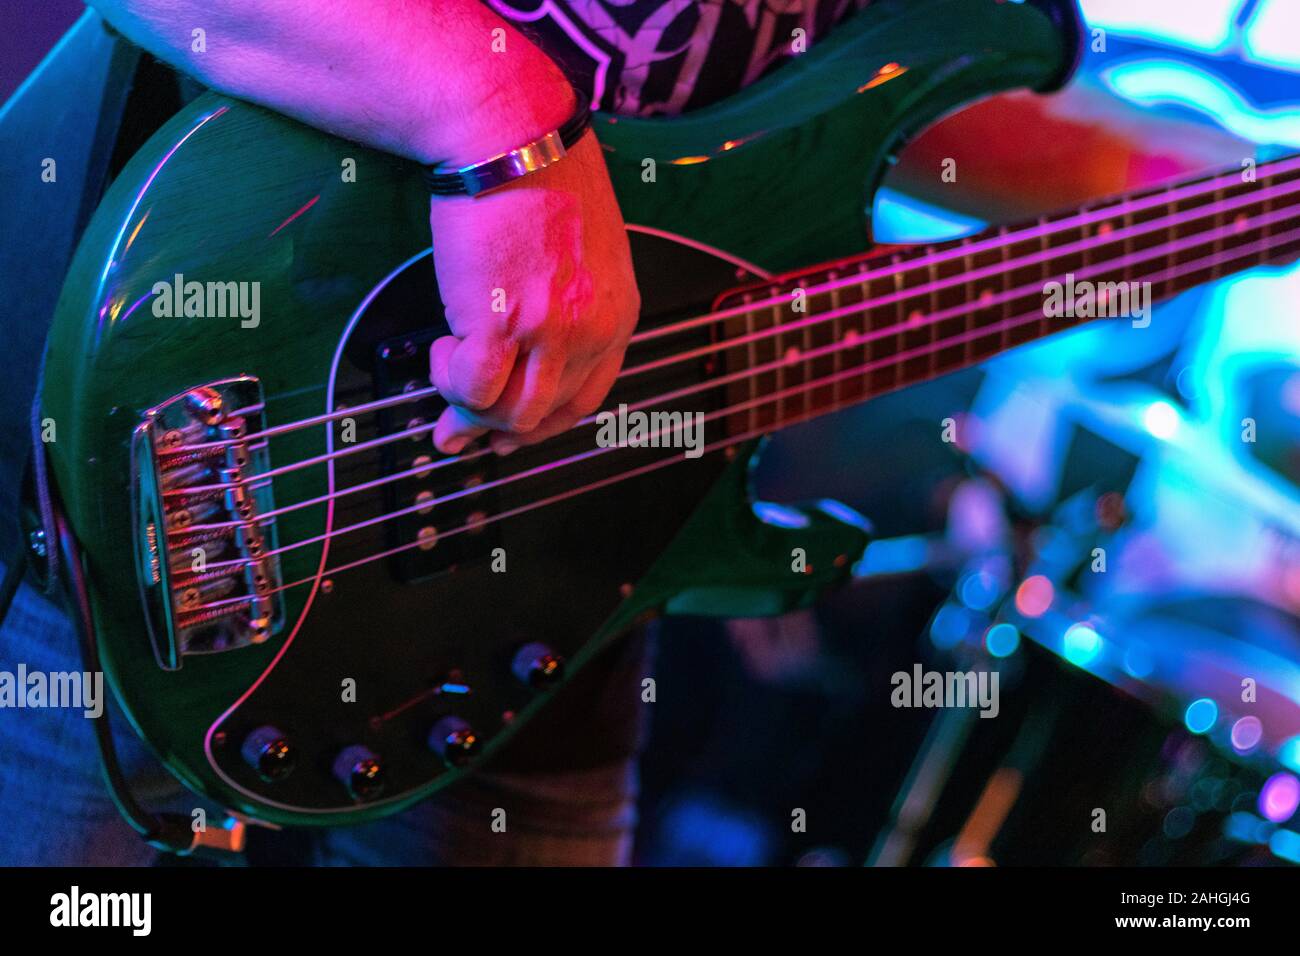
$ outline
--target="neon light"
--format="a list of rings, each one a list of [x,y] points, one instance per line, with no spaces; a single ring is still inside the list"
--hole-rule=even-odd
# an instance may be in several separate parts
[[[1293,0],[1275,1],[1271,3],[1261,3],[1243,31],[1242,42],[1245,49],[1252,59],[1258,62],[1296,70],[1300,69],[1300,6]]]
[[[1015,603],[1018,612],[1027,617],[1038,618],[1050,608],[1054,599],[1054,588],[1050,580],[1041,575],[1034,575],[1022,582],[1016,592]]]
[[[965,236],[979,231],[986,225],[984,221],[957,213],[889,188],[882,188],[877,193],[871,216],[873,233],[878,241],[898,243],[933,242]]]
[[[1003,622],[995,625],[989,629],[985,636],[985,644],[989,653],[995,657],[1006,658],[1015,653],[1019,646],[1020,640],[1020,634],[1013,624]]]
[[[1174,44],[1213,53],[1224,51],[1231,43],[1235,16],[1243,0],[1178,0],[1162,3],[1148,0],[1082,0],[1082,7],[1088,26],[1099,27],[1125,35],[1153,41]]]
[[[1265,109],[1253,105],[1237,90],[1223,80],[1195,67],[1166,60],[1142,60],[1127,62],[1102,71],[1100,80],[1117,94],[1138,105],[1149,108],[1174,105],[1202,114],[1225,129],[1250,141],[1300,147],[1300,105]]]
[[[1300,779],[1288,772],[1279,772],[1269,778],[1261,789],[1258,804],[1259,810],[1264,817],[1276,823],[1285,822],[1293,816],[1300,805]]]
[[[1171,439],[1178,433],[1181,421],[1180,413],[1169,401],[1159,400],[1149,404],[1143,412],[1143,424],[1147,431],[1155,437],[1166,440]]]
[[[1103,648],[1103,642],[1096,630],[1086,624],[1078,623],[1070,627],[1065,633],[1063,643],[1063,653],[1066,659],[1077,666],[1084,667],[1099,656]]]
[[[1236,751],[1243,753],[1250,751],[1257,746],[1262,737],[1263,731],[1261,720],[1254,716],[1247,716],[1241,718],[1233,724],[1230,736],[1232,745]]]
[[[1184,717],[1184,722],[1188,730],[1195,734],[1203,734],[1209,731],[1218,722],[1218,708],[1216,702],[1209,698],[1201,698],[1188,705]]]

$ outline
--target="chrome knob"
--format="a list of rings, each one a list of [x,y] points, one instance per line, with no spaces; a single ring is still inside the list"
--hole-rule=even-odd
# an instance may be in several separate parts
[[[346,747],[336,758],[332,766],[333,775],[342,783],[354,800],[362,801],[376,798],[382,793],[385,782],[385,776],[382,764],[376,755],[366,747],[359,745]]]
[[[270,782],[283,779],[291,773],[297,763],[297,752],[280,729],[272,725],[262,725],[248,734],[241,745],[241,755],[247,764],[264,780]]]
[[[465,720],[455,716],[446,716],[435,723],[430,731],[428,738],[428,746],[450,766],[459,767],[466,765],[480,750],[482,741]]]
[[[546,689],[559,683],[564,674],[564,658],[554,653],[545,643],[531,642],[519,648],[512,661],[512,671],[519,680],[536,689]]]

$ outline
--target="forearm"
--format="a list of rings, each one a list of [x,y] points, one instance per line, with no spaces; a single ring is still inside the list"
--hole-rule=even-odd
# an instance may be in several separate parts
[[[133,42],[209,86],[262,105],[338,135],[423,162],[467,163],[509,149],[560,125],[572,111],[573,99],[562,73],[548,57],[477,0],[257,0],[88,0],[111,24]],[[203,29],[205,51],[194,51],[194,30]]]

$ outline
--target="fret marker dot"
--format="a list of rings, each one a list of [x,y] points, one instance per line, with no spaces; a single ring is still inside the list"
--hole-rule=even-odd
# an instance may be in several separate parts
[[[843,341],[846,343],[855,343],[858,339],[858,332],[854,329],[848,329],[843,336]]]
[[[921,324],[924,318],[923,313],[919,310],[914,310],[907,316],[907,324],[911,326],[917,326]]]
[[[1236,215],[1233,225],[1234,233],[1240,233],[1246,230],[1246,224],[1249,218],[1243,213]]]
[[[1098,226],[1097,231],[1097,236],[1104,236],[1109,235],[1113,230],[1111,223],[1103,223]]]
[[[991,289],[984,289],[979,296],[979,303],[982,307],[986,307],[990,305],[993,299],[994,294]]]
[[[784,361],[787,363],[793,363],[798,361],[801,355],[800,348],[791,346],[787,349],[784,355]]]

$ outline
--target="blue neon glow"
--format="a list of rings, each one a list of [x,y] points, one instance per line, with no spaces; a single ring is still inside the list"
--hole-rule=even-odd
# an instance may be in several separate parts
[[[928,558],[929,544],[924,536],[917,535],[872,541],[867,547],[862,558],[854,567],[853,571],[856,576],[883,575],[912,573],[924,567]]]
[[[1256,106],[1226,81],[1194,66],[1167,60],[1148,59],[1121,63],[1100,72],[1101,81],[1120,96],[1142,107],[1179,106],[1203,115],[1228,131],[1253,142],[1300,147],[1300,103],[1269,109]]]
[[[1269,840],[1269,849],[1274,855],[1295,863],[1300,863],[1300,833],[1290,830],[1280,828],[1274,832]]]
[[[1289,769],[1300,773],[1300,736],[1295,736],[1284,742],[1280,747],[1278,756],[1281,763]]]
[[[872,213],[872,229],[877,241],[895,243],[933,242],[969,235],[980,230],[986,225],[984,221],[945,209],[892,189],[883,188],[878,191]]]
[[[958,585],[958,594],[963,603],[970,608],[983,611],[991,607],[1001,593],[1001,588],[996,578],[985,571],[976,571],[965,574]]]
[[[993,657],[1004,658],[1010,657],[1017,651],[1020,643],[1020,634],[1016,627],[1009,623],[1003,622],[995,625],[989,629],[985,636],[985,644],[988,651]]]
[[[1064,635],[1062,653],[1066,659],[1077,666],[1084,667],[1096,659],[1103,647],[1102,639],[1095,629],[1087,625],[1079,623],[1070,627]]]
[[[1141,644],[1134,644],[1125,652],[1123,666],[1126,672],[1131,676],[1138,679],[1145,679],[1151,676],[1155,668],[1155,663],[1149,648]]]
[[[1194,701],[1187,707],[1184,717],[1184,722],[1188,730],[1195,734],[1203,734],[1211,730],[1218,721],[1219,711],[1215,701],[1209,698],[1201,698]]]
[[[811,523],[810,519],[803,513],[793,508],[772,502],[756,501],[752,506],[754,514],[764,523],[773,526],[794,529],[800,529],[807,528]]]
[[[1149,433],[1158,438],[1166,440],[1172,439],[1178,433],[1181,420],[1180,412],[1169,402],[1164,400],[1156,400],[1147,405],[1143,412],[1143,425]]]
[[[1240,842],[1253,843],[1257,842],[1258,826],[1263,821],[1253,813],[1240,811],[1232,813],[1225,821],[1223,828],[1225,835]]]
[[[1162,3],[1144,0],[1082,0],[1081,6],[1088,26],[1146,40],[1177,45],[1212,53],[1224,51],[1232,41],[1234,20],[1243,0],[1198,0],[1189,11],[1187,2]]]
[[[1258,62],[1300,71],[1300,6],[1292,0],[1273,0],[1273,2],[1261,2],[1242,33],[1242,44],[1250,58]]]
[[[964,638],[970,627],[970,620],[968,612],[960,606],[952,603],[947,603],[935,614],[930,630],[932,640],[936,646],[946,649],[955,646]]]

